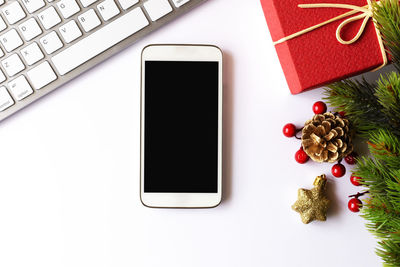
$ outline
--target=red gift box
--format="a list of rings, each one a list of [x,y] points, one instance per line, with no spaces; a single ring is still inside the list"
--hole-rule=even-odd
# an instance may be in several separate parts
[[[306,90],[318,87],[374,69],[384,64],[384,55],[373,21],[369,19],[363,32],[359,39],[351,44],[342,44],[337,40],[336,33],[338,26],[345,20],[363,13],[356,14],[330,23],[294,38],[275,45],[286,79],[292,94],[296,94]],[[317,8],[300,8],[298,4],[309,4],[324,3],[323,0],[261,0],[262,5],[269,29],[274,42],[293,34],[348,12],[348,9],[331,7]],[[348,24],[341,31],[340,36],[345,40],[351,40],[358,32],[362,23],[362,19]],[[366,0],[325,0],[325,3],[353,5],[363,7],[368,4]]]

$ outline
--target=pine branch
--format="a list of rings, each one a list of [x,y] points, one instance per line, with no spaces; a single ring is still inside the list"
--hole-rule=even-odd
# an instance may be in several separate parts
[[[378,242],[378,244],[380,247],[377,251],[377,255],[384,259],[386,263],[384,266],[391,266],[396,267],[394,266],[399,266],[400,258],[397,252],[400,250],[400,246],[399,243],[395,243],[390,241],[386,241]]]
[[[400,139],[387,130],[379,130],[370,133],[368,144],[369,144],[369,148],[375,159],[379,160],[383,162],[390,168],[395,170],[400,169]]]
[[[377,253],[383,260],[385,266],[400,266],[400,75],[395,72],[380,77],[376,84],[370,83],[364,80],[360,81],[354,81],[346,80],[329,85],[325,92],[327,102],[335,107],[337,111],[344,111],[346,115],[359,135],[367,139],[371,157],[358,160],[355,174],[361,178],[361,183],[367,187],[371,197],[364,204],[361,215],[368,221],[367,228],[379,239]],[[398,0],[382,0],[374,3],[373,16],[382,35],[383,40],[388,53],[397,70],[400,71],[400,5]]]
[[[379,102],[383,108],[382,111],[386,116],[390,125],[393,129],[400,129],[400,77],[398,73],[392,72],[385,77],[381,76],[380,80],[378,81],[378,85],[375,94]]]
[[[376,90],[376,85],[368,82],[364,79],[360,81],[345,80],[328,85],[324,94],[326,95],[325,100],[332,106],[336,107],[337,111],[344,111],[349,120],[351,121],[354,128],[359,135],[367,137],[369,132],[375,130],[377,126],[385,129],[389,123],[382,111],[382,107],[375,96]]]
[[[388,52],[398,71],[400,71],[400,42],[399,44],[400,36],[400,5],[398,0],[382,0],[374,3],[373,16],[377,23],[377,26],[383,38],[384,44]]]
[[[352,123],[357,133],[362,136],[368,138],[370,132],[378,128],[390,130],[395,136],[400,136],[400,75],[394,72],[385,76],[381,76],[377,84],[368,83],[365,79],[358,81],[344,80],[327,86],[325,93],[327,102],[341,111],[344,111],[346,115]]]
[[[398,177],[400,177],[400,169],[394,170],[389,167],[382,160],[373,160],[369,158],[364,158],[358,162],[356,174],[363,177],[362,183],[368,187],[370,192],[370,197],[366,202],[362,211],[362,216],[368,221],[367,228],[381,241],[377,242],[379,246],[376,251],[379,256],[383,259],[387,266],[400,266],[400,181]]]

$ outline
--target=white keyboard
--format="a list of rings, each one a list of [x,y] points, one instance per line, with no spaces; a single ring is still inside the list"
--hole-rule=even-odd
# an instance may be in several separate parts
[[[63,0],[31,0],[9,1],[0,0],[0,121],[88,69],[181,14],[191,9],[205,0]]]

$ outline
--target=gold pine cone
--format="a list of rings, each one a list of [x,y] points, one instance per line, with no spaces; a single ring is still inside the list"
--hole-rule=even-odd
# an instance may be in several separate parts
[[[302,131],[302,146],[307,155],[313,160],[317,162],[335,162],[345,157],[353,151],[352,140],[348,120],[329,112],[325,112],[327,113],[314,115],[312,119],[307,121]]]

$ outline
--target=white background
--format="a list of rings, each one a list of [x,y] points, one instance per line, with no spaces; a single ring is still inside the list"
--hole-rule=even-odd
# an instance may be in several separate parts
[[[300,125],[312,116],[311,104],[321,99],[323,90],[319,89],[294,96],[290,95],[267,28],[259,0],[210,0],[186,15],[164,27],[0,124],[0,267],[21,266],[119,266],[149,267],[154,266],[241,266],[380,266],[380,259],[373,253],[377,240],[365,229],[365,220],[347,210],[348,195],[360,190],[349,183],[349,174],[340,179],[330,176],[331,164],[308,163],[301,166],[294,161],[294,154],[300,145],[299,140],[283,138],[282,126],[289,121]],[[139,199],[139,113],[140,51],[149,43],[206,43],[218,45],[224,50],[224,195],[222,205],[213,209],[193,210],[151,209],[143,207]],[[297,188],[311,188],[314,178],[325,172],[329,179],[329,194],[332,204],[327,221],[303,225],[298,214],[290,209],[297,197]]]

